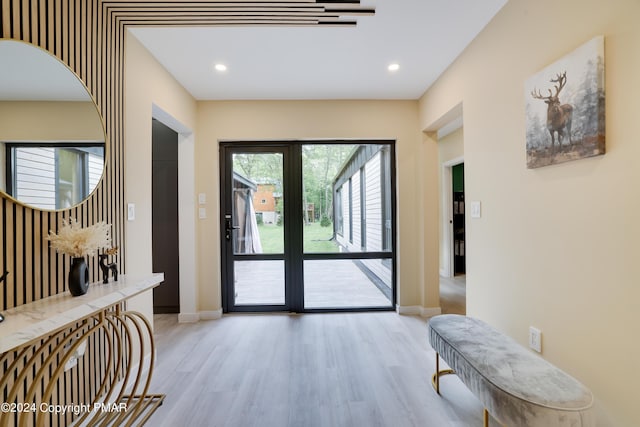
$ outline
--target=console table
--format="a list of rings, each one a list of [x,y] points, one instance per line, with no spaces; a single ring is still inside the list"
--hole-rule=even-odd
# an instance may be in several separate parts
[[[86,295],[75,297],[66,292],[4,311],[5,319],[0,325],[0,364],[3,368],[0,390],[5,396],[0,413],[0,425],[99,425],[142,425],[164,399],[164,395],[149,394],[149,389],[155,358],[153,332],[149,321],[140,313],[126,310],[127,300],[159,285],[164,279],[163,272],[146,276],[121,275],[117,281],[106,284],[98,283],[91,284]]]

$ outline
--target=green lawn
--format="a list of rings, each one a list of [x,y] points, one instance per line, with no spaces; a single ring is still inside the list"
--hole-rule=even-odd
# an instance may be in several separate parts
[[[318,221],[305,226],[303,230],[304,236],[303,246],[304,248],[304,252],[325,253],[339,252],[338,246],[335,241],[330,240],[333,236],[333,224],[327,227],[322,227]]]
[[[283,233],[283,227],[272,224],[260,224],[258,228],[263,251],[263,253],[283,253],[284,244]]]
[[[338,247],[336,243],[330,240],[333,235],[333,226],[325,227],[321,227],[319,222],[304,226],[304,251],[317,253],[338,252]],[[282,253],[284,245],[283,232],[283,227],[270,224],[267,225],[263,224],[258,226],[260,236],[263,250],[263,253]]]

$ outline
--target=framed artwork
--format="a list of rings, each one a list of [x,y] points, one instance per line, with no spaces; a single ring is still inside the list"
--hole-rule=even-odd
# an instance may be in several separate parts
[[[525,84],[526,150],[528,168],[535,168],[605,154],[605,102],[604,79],[604,36],[598,36],[529,78]]]

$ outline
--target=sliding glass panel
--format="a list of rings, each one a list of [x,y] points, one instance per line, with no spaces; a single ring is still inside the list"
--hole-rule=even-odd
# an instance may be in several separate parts
[[[234,261],[234,275],[235,305],[281,305],[285,303],[285,293],[284,260],[261,260],[257,261]]]
[[[391,177],[390,144],[309,144],[302,147],[303,165],[303,202],[307,209],[303,212],[304,220],[304,253],[355,252],[391,252]]]
[[[283,186],[283,153],[234,153],[233,158],[233,193],[232,197],[234,254],[282,254],[284,250],[284,237],[283,214],[284,203],[282,190]]]
[[[304,308],[309,309],[319,308],[364,307],[390,307],[392,303],[392,280],[391,259],[370,259],[346,260],[310,260],[304,261]]]

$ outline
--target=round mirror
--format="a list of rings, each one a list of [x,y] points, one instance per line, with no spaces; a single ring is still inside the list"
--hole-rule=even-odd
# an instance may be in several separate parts
[[[104,126],[96,105],[84,85],[72,71],[55,57],[40,48],[23,42],[5,39],[0,41],[0,190],[6,195],[21,203],[37,209],[50,210],[66,209],[78,204],[88,197],[99,183],[103,173],[106,155],[106,140]]]

